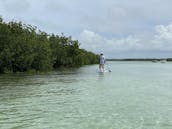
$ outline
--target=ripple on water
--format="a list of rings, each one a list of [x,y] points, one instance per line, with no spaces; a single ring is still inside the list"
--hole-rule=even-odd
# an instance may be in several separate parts
[[[37,75],[18,74],[16,75],[0,75],[0,127],[3,129],[16,129],[21,128],[34,129],[70,129],[74,128],[81,129],[172,129],[172,89],[171,85],[172,81],[171,77],[172,75],[171,63],[159,64],[161,63],[141,62],[110,62],[112,73],[98,74],[96,71],[98,66],[96,65],[87,66],[76,69],[64,70],[51,72],[47,74]]]

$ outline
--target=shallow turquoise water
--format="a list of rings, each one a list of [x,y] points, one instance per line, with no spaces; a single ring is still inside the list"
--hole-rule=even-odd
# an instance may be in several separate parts
[[[0,75],[0,129],[172,129],[172,63],[133,62],[108,62],[110,68],[113,72],[101,74],[97,72],[97,65],[85,66],[78,69],[71,69],[51,72],[45,75],[14,74],[10,75]]]

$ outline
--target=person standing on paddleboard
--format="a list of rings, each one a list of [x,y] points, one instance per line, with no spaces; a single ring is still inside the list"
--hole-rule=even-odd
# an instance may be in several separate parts
[[[103,52],[101,52],[99,58],[99,70],[104,72],[104,67],[105,61],[106,63],[105,56],[103,54]]]

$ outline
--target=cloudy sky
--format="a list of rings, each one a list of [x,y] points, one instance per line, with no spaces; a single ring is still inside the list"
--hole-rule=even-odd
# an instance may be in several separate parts
[[[0,14],[5,21],[9,21],[13,20],[18,21],[36,26],[43,31],[50,33],[59,34],[59,36],[62,32],[67,36],[71,36],[75,39],[79,40],[81,44],[81,48],[97,53],[104,52],[107,58],[135,58],[172,57],[172,10],[171,6],[172,4],[172,0],[0,0]]]

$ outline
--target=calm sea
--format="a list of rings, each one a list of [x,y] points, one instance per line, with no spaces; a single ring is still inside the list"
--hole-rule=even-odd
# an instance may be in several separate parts
[[[0,75],[0,129],[172,129],[172,63],[166,62],[168,63],[137,62],[108,62],[106,68],[111,70],[113,72],[99,73],[97,71],[98,65],[85,66],[77,69],[70,69],[55,71],[45,74],[36,75],[26,74],[10,74]]]

